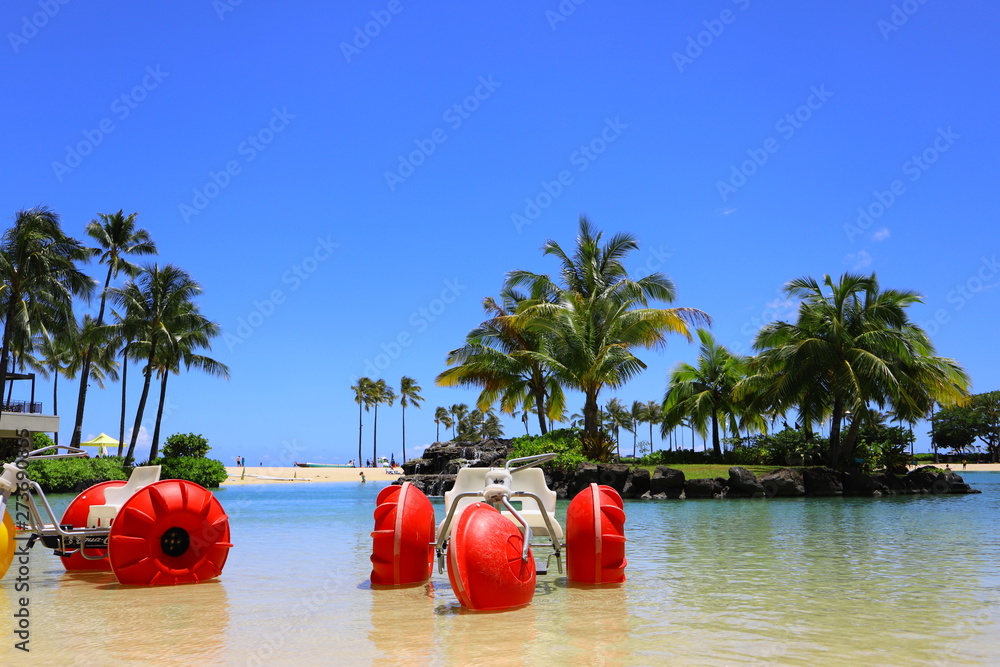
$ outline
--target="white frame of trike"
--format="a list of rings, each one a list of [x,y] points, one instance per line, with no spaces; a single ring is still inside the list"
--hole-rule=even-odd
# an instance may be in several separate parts
[[[479,497],[498,510],[506,508],[523,528],[524,541],[521,559],[527,562],[529,548],[552,548],[552,552],[546,558],[545,570],[538,570],[537,561],[533,564],[537,574],[547,574],[549,562],[555,556],[559,574],[563,574],[562,551],[564,546],[559,539],[553,525],[553,520],[548,513],[541,498],[536,494],[520,491],[512,491],[508,486],[504,487],[498,484],[488,485],[488,472],[495,470],[501,470],[511,477],[519,471],[536,466],[556,458],[556,452],[509,459],[502,468],[483,468],[485,488],[481,491],[459,493],[453,498],[445,518],[438,528],[435,541],[431,543],[435,550],[438,573],[444,574],[446,554],[451,537],[451,526],[462,498]],[[531,498],[536,502],[546,527],[550,544],[543,543],[531,544],[533,532],[529,524],[510,503],[510,498]],[[511,465],[528,462],[511,469]]]
[[[81,449],[63,445],[49,445],[38,449],[29,451],[9,464],[15,466],[23,476],[19,478],[13,490],[0,489],[0,514],[6,510],[7,502],[11,496],[18,495],[27,509],[29,521],[23,530],[32,532],[25,547],[30,548],[40,539],[47,548],[52,548],[57,556],[69,556],[77,552],[85,559],[95,561],[107,558],[108,539],[110,527],[63,529],[55,515],[41,486],[36,482],[27,477],[26,469],[17,464],[30,461],[48,459],[89,457],[89,453]],[[45,523],[33,496],[37,494],[51,520],[50,524]],[[46,543],[46,538],[58,538],[58,547],[53,547],[50,543]],[[99,549],[105,552],[94,556],[86,553],[88,549]],[[56,453],[44,453],[54,449]],[[67,450],[63,454],[58,450]]]

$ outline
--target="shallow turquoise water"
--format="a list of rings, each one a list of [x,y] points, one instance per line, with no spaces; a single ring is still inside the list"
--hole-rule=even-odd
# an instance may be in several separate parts
[[[540,577],[534,602],[526,608],[502,613],[470,613],[459,607],[446,575],[435,575],[430,584],[395,590],[371,590],[368,582],[373,503],[384,483],[272,484],[224,488],[217,494],[231,518],[234,545],[224,572],[218,582],[167,588],[124,588],[110,574],[70,575],[39,544],[31,554],[31,654],[14,651],[7,630],[16,602],[9,573],[0,590],[0,660],[5,664],[189,664],[196,662],[235,664],[370,664],[387,660],[405,664],[641,664],[716,665],[749,663],[795,665],[899,664],[999,664],[1000,560],[1000,473],[970,473],[965,476],[983,495],[881,498],[670,501],[627,501],[628,582],[612,587],[571,587],[558,573]],[[70,498],[52,498],[59,512]]]

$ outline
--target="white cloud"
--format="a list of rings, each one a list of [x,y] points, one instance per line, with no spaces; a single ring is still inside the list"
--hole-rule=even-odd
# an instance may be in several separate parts
[[[872,237],[873,241],[882,241],[890,237],[890,231],[887,227],[883,227],[873,232]]]
[[[852,270],[859,270],[872,264],[872,257],[867,251],[862,250],[857,253],[852,253],[845,256],[843,261],[847,264],[851,265]]]

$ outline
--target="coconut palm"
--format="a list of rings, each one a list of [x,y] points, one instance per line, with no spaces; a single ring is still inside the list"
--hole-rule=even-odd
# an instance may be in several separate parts
[[[193,298],[202,291],[200,286],[184,271],[172,265],[161,267],[155,264],[143,269],[139,276],[130,280],[120,288],[110,288],[109,293],[113,303],[124,311],[115,328],[122,338],[130,342],[131,355],[144,360],[143,374],[144,380],[126,459],[132,460],[156,363],[174,344],[175,338],[180,334],[198,329],[203,319],[193,303]]]
[[[618,451],[618,456],[620,459],[620,430],[624,429],[631,432],[634,428],[632,422],[630,412],[618,398],[611,398],[608,402],[605,409],[607,417],[607,424],[613,430],[615,438],[615,444]]]
[[[746,394],[753,397],[751,402],[778,411],[796,408],[805,429],[829,417],[831,421],[827,462],[832,468],[853,460],[853,447],[860,427],[872,409],[890,407],[902,419],[915,419],[925,414],[934,401],[947,406],[964,400],[971,380],[954,360],[935,356],[933,346],[925,331],[910,321],[906,309],[922,299],[916,292],[881,288],[874,274],[867,276],[845,273],[836,282],[827,274],[821,284],[811,277],[797,278],[786,285],[785,294],[801,300],[796,323],[778,322],[762,327],[753,344],[760,352],[754,365],[755,372],[743,384]],[[844,417],[850,420],[846,439],[841,434]]]
[[[639,425],[645,421],[645,404],[639,401],[633,401],[630,412],[630,420],[632,425],[633,441],[633,458],[636,458],[637,446],[637,434]]]
[[[449,414],[451,415],[453,422],[453,437],[457,437],[459,431],[458,430],[468,414],[468,406],[463,403],[459,404],[453,404],[449,409]]]
[[[652,451],[653,443],[653,426],[662,422],[662,405],[660,402],[653,400],[641,404],[641,417],[640,421],[649,425],[649,435],[650,451]]]
[[[0,236],[0,318],[4,322],[0,355],[0,389],[4,389],[13,349],[30,343],[33,336],[44,330],[55,332],[67,330],[69,321],[73,318],[72,303],[75,296],[89,301],[95,282],[77,268],[77,262],[85,261],[92,255],[89,250],[63,232],[57,215],[45,207],[19,211],[15,215],[13,225]],[[24,344],[13,345],[17,340]]]
[[[732,353],[717,343],[709,331],[700,328],[697,333],[701,344],[696,366],[680,362],[671,373],[663,403],[663,419],[660,432],[665,435],[678,426],[687,418],[701,434],[706,433],[710,425],[714,452],[717,457],[722,456],[719,428],[721,419],[726,420],[732,432],[738,428],[739,418],[745,412],[734,398],[734,389],[738,382],[745,377],[747,360],[743,357]]]
[[[108,267],[100,300],[99,312],[96,321],[96,327],[103,326],[109,287],[112,279],[123,273],[133,278],[139,274],[140,268],[129,261],[125,256],[139,256],[156,254],[156,247],[147,230],[136,227],[136,213],[126,215],[121,210],[113,214],[98,214],[98,219],[90,221],[86,228],[86,233],[98,244],[94,252],[100,256],[99,263]],[[96,343],[91,342],[84,356],[77,402],[77,410],[71,440],[71,446],[78,446],[80,441],[88,387],[91,361]]]
[[[668,333],[679,333],[690,339],[688,324],[709,321],[708,315],[699,310],[688,308],[649,308],[650,301],[672,302],[675,297],[675,286],[665,275],[655,273],[637,280],[629,278],[623,262],[626,256],[639,247],[636,238],[621,232],[602,245],[602,234],[582,216],[574,253],[570,256],[556,241],[548,240],[543,247],[543,254],[555,256],[560,261],[559,284],[548,276],[524,271],[514,271],[508,275],[508,289],[529,285],[533,300],[519,310],[520,325],[552,338],[547,349],[522,353],[544,364],[561,382],[584,393],[584,431],[593,438],[598,432],[598,398],[603,387],[619,388],[647,366],[631,352],[636,348],[658,348],[664,346]]]
[[[362,412],[362,408],[367,411],[370,405],[369,397],[371,393],[371,388],[372,380],[367,377],[360,377],[356,385],[351,386],[351,389],[354,393],[354,400],[359,406],[359,433],[358,466],[361,467],[363,458],[362,451],[362,433],[363,429]]]
[[[537,358],[523,354],[530,351],[540,352],[545,350],[549,338],[540,332],[524,327],[524,320],[516,317],[518,310],[528,299],[516,290],[504,289],[499,304],[490,296],[483,300],[483,308],[489,318],[468,334],[465,345],[449,353],[447,363],[453,367],[440,374],[436,379],[438,386],[473,386],[482,388],[476,406],[482,411],[499,402],[501,411],[513,415],[519,407],[536,412],[542,435],[547,432],[546,416],[555,420],[561,416],[565,408],[562,388],[551,371]]]
[[[26,359],[28,366],[41,373],[44,378],[53,377],[53,409],[52,414],[58,416],[58,380],[61,375],[71,381],[76,374],[71,365],[72,358],[71,339],[79,334],[75,329],[75,320],[70,320],[74,330],[59,335],[55,335],[44,329],[39,333],[33,352]],[[59,433],[57,429],[54,434],[54,441],[58,446],[59,440]]]
[[[373,429],[373,465],[377,464],[377,422],[378,406],[382,404],[392,406],[396,398],[396,394],[392,388],[388,386],[384,379],[380,379],[372,382],[369,388],[368,400],[374,410]]]
[[[434,422],[436,425],[436,442],[440,442],[440,428],[443,424],[446,429],[451,428],[453,423],[447,408],[440,406],[438,406],[435,411]]]
[[[420,404],[424,399],[419,393],[422,389],[413,378],[403,376],[400,381],[399,400],[402,410],[402,455],[404,462],[406,458],[405,435],[405,410],[408,405],[413,405],[417,410],[421,408]]]
[[[196,352],[200,349],[211,350],[211,339],[219,335],[219,326],[205,318],[197,312],[197,307],[191,304],[193,312],[180,320],[183,328],[173,332],[164,338],[165,344],[160,347],[155,363],[157,375],[160,380],[160,392],[150,452],[148,460],[152,461],[157,457],[160,432],[168,378],[171,373],[179,376],[181,364],[188,370],[194,368],[213,376],[229,379],[230,375],[229,368],[221,362]]]

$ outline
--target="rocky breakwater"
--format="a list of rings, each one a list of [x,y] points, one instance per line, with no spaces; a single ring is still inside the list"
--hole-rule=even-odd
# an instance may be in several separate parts
[[[503,466],[509,455],[512,442],[508,439],[487,439],[479,442],[455,441],[437,442],[428,447],[421,458],[406,461],[403,466],[404,475],[394,483],[411,482],[429,496],[441,496],[452,487],[458,470],[464,467],[487,468],[493,466]]]
[[[914,470],[903,476],[884,473],[869,474],[837,471],[829,468],[817,467],[801,469],[783,468],[760,477],[740,466],[730,467],[728,478],[687,479],[682,471],[664,466],[657,466],[651,475],[647,469],[630,467],[625,464],[604,464],[584,463],[571,470],[554,468],[545,470],[546,483],[561,498],[571,498],[592,483],[610,486],[627,499],[696,499],[855,496],[875,497],[906,494],[978,494],[957,473],[928,466]],[[457,469],[467,466],[476,467],[503,466],[509,452],[509,440],[488,440],[481,443],[435,443],[425,453],[424,457],[404,464],[405,475],[394,483],[412,482],[430,496],[441,496],[453,486]]]

